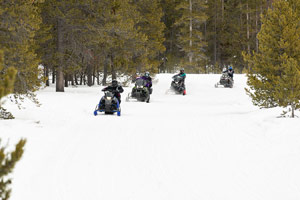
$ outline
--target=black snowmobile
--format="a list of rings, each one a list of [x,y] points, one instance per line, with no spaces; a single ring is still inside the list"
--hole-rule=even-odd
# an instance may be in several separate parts
[[[232,88],[234,83],[233,79],[229,76],[227,72],[223,73],[222,74],[219,82],[215,84],[215,86],[217,89],[219,85],[221,85],[226,88]]]
[[[141,78],[139,78],[135,81],[135,85],[132,89],[132,92],[127,95],[126,101],[131,101],[129,100],[136,99],[138,101],[145,102],[149,103],[150,99],[150,94],[152,94],[152,88],[148,88],[147,85],[147,81]]]
[[[105,94],[101,99],[99,103],[99,104],[96,105],[96,108],[94,112],[95,117],[98,113],[99,112],[103,112],[106,114],[112,114],[116,112],[119,117],[121,115],[121,111],[120,106],[118,99],[114,96],[114,91],[104,91]]]
[[[182,81],[183,79],[184,78],[178,75],[176,75],[172,77],[173,81],[172,80],[170,90],[175,92],[177,94],[181,94],[186,95],[186,89],[184,83]]]

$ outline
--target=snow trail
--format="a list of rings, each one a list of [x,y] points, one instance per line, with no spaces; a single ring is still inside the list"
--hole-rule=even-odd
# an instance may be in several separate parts
[[[245,93],[246,79],[244,75],[236,75],[234,88],[214,88],[214,84],[219,80],[220,75],[186,75],[187,95],[166,95],[165,91],[169,88],[172,74],[160,74],[149,104],[141,102],[125,102],[125,97],[132,88],[126,88],[122,96],[122,116],[104,115],[93,116],[93,111],[101,96],[101,87],[90,87],[66,88],[66,93],[55,93],[53,86],[38,92],[38,97],[43,105],[40,109],[26,102],[26,110],[18,111],[11,104],[6,105],[15,113],[16,121],[0,121],[0,137],[10,137],[12,142],[21,137],[29,138],[24,156],[17,166],[14,174],[12,200],[26,199],[35,200],[80,200],[84,199],[95,200],[103,199],[108,200],[151,200],[155,199],[160,200],[197,200],[201,199],[216,200],[280,200],[284,199],[291,200],[300,198],[300,145],[300,124],[298,119],[280,119],[276,118],[280,113],[280,109],[261,110],[253,106],[250,99]]]

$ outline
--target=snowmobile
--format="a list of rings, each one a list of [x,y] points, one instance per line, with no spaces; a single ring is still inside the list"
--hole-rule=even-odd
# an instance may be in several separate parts
[[[150,94],[152,94],[152,88],[148,88],[147,85],[147,81],[141,78],[139,78],[135,81],[135,85],[132,89],[132,92],[128,94],[127,98],[126,96],[126,101],[131,101],[129,100],[136,99],[138,101],[145,102],[149,103],[150,99]]]
[[[219,85],[221,85],[226,88],[232,88],[234,83],[233,79],[229,76],[227,72],[223,73],[222,74],[219,82],[215,84],[215,86],[217,89]]]
[[[173,92],[175,92],[175,94],[179,94],[186,95],[186,90],[185,86],[182,81],[183,77],[179,76],[180,75],[176,75],[172,77],[173,81],[171,82],[171,86],[169,90],[168,89],[166,93]]]
[[[98,113],[99,112],[103,112],[106,114],[113,114],[116,112],[119,117],[121,114],[121,110],[120,105],[118,100],[114,95],[113,91],[106,91],[103,93],[105,93],[103,97],[100,100],[99,104],[97,104],[94,112],[95,117]]]

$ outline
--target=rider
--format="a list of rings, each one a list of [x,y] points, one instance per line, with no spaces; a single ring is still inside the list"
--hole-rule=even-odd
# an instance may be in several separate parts
[[[181,68],[180,71],[180,73],[173,76],[174,77],[178,76],[181,77],[181,81],[180,79],[179,82],[178,82],[183,90],[183,95],[186,95],[185,82],[186,74],[184,72],[184,68]]]
[[[112,80],[112,84],[111,85],[106,87],[103,89],[101,90],[104,91],[109,91],[113,92],[114,96],[118,99],[120,105],[121,101],[121,97],[120,92],[121,94],[124,90],[121,85],[119,85],[117,80]]]
[[[232,67],[233,66],[229,66],[228,70],[227,71],[229,78],[230,76],[232,80],[233,78],[234,71]]]
[[[179,76],[183,78],[178,82],[184,87],[185,87],[185,82],[186,74],[184,72],[184,68],[181,68],[180,71],[180,73],[175,75],[175,76]]]
[[[150,74],[147,70],[145,73],[141,78],[147,82],[146,87],[147,87],[150,94],[152,93],[152,87],[151,89],[152,85],[152,77],[151,79]]]

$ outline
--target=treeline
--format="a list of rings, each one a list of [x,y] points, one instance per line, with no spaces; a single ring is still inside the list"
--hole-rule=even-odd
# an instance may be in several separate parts
[[[131,74],[139,70],[149,70],[155,72],[159,63],[159,54],[164,51],[164,47],[162,43],[164,39],[163,33],[164,25],[160,20],[162,16],[162,11],[158,1],[147,0],[139,1],[120,0],[76,1],[71,0],[61,1],[48,0],[38,4],[41,14],[43,25],[38,34],[39,38],[43,38],[39,43],[39,52],[42,64],[45,68],[46,77],[51,72],[53,76],[52,80],[56,82],[56,91],[63,91],[65,86],[69,84],[86,84],[90,86],[96,83],[106,85],[107,75],[111,75],[113,79],[122,74]]]
[[[20,71],[24,70],[34,75],[38,73],[37,65],[41,64],[44,68],[45,76],[49,81],[48,77],[51,73],[53,84],[56,80],[57,91],[63,91],[68,84],[86,84],[90,86],[94,84],[106,84],[107,76],[111,75],[114,79],[119,74],[131,74],[146,70],[154,72],[168,72],[177,67],[184,66],[188,72],[216,72],[224,65],[234,65],[240,72],[246,67],[243,61],[241,51],[258,50],[258,42],[256,36],[260,29],[260,16],[272,3],[266,0],[216,0],[212,1],[198,0],[97,0],[89,1],[81,0],[75,1],[71,0],[59,1],[61,0],[7,1],[2,0],[1,13],[4,24],[1,24],[1,42],[12,47],[9,54],[4,54],[8,65],[17,67]],[[9,37],[5,37],[5,32],[10,32]],[[30,77],[26,75],[29,80],[37,80]]]
[[[204,31],[207,44],[206,55],[208,59],[207,65],[215,67],[217,66],[221,67],[224,65],[233,65],[236,71],[241,73],[247,66],[243,59],[242,52],[246,52],[249,53],[253,51],[257,52],[259,43],[257,39],[257,35],[261,28],[261,14],[264,14],[268,8],[272,6],[272,0],[213,0],[208,2],[208,8],[206,11],[208,18],[206,23],[206,27]]]
[[[26,96],[34,100],[34,93],[44,81],[49,86],[49,80],[56,84],[56,91],[63,91],[69,84],[76,85],[85,84],[89,86],[96,84],[106,84],[109,77],[113,78],[124,75],[127,77],[146,70],[153,73],[164,72],[172,72],[183,66],[188,73],[217,73],[225,65],[233,65],[238,73],[248,68],[242,57],[242,52],[258,51],[258,41],[256,36],[261,27],[260,14],[264,13],[272,4],[271,0],[146,0],[25,0],[0,0],[0,17],[2,21],[0,27],[1,51],[4,56],[2,76],[10,66],[17,70],[14,92],[16,99],[21,100]],[[42,69],[44,76],[40,76]]]
[[[160,69],[164,71],[170,71],[178,63],[186,67],[188,72],[201,73],[218,73],[222,69],[224,65],[233,65],[237,72],[241,72],[248,67],[243,59],[242,52],[245,51],[247,52],[258,51],[258,44],[257,35],[261,27],[261,14],[266,13],[266,10],[272,6],[272,0],[211,0],[207,1],[201,0],[161,0],[164,15],[162,20],[166,26],[165,33],[165,40],[164,45],[167,49],[164,53],[164,59],[167,60]]]

